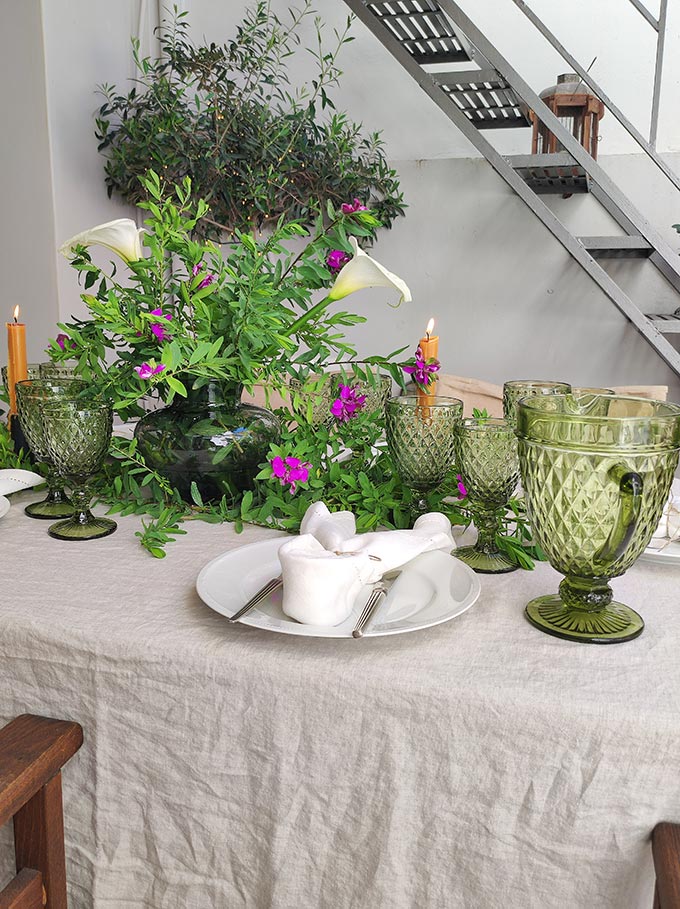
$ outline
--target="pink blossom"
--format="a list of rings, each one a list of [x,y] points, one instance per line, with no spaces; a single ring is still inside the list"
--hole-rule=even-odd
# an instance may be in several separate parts
[[[458,498],[465,498],[468,494],[467,490],[463,482],[461,475],[457,473],[457,480]]]
[[[330,252],[326,259],[326,264],[329,270],[333,274],[338,274],[339,272],[346,263],[350,261],[351,256],[343,250],[337,250],[337,249]]]
[[[165,370],[165,365],[160,364],[153,367],[148,363],[146,362],[135,368],[136,371],[141,379],[148,379],[152,376]]]
[[[213,273],[208,272],[204,278],[198,283],[197,291],[213,284],[216,279]],[[202,261],[193,266],[192,271],[192,275],[194,278],[206,270],[206,264]]]
[[[424,359],[421,347],[419,345],[415,353],[415,357],[412,363],[402,367],[404,372],[411,374],[416,385],[426,390],[429,388],[430,383],[436,379],[435,373],[438,372],[441,366],[439,360],[434,358]]]
[[[65,350],[67,342],[69,343],[69,347],[76,350],[76,343],[69,338],[69,336],[63,333],[59,333],[55,339],[57,344],[62,351]]]
[[[152,323],[150,327],[152,333],[156,338],[160,342],[171,340],[172,337],[170,333],[166,331],[165,327],[161,324],[157,323]],[[151,315],[161,317],[169,321],[172,321],[172,316],[168,314],[164,314],[160,308],[151,311]]]
[[[352,214],[359,211],[366,211],[367,207],[361,203],[359,199],[355,197],[352,203],[343,203],[341,206],[341,212],[344,214]]]
[[[356,416],[358,411],[365,407],[366,395],[357,395],[357,388],[345,385],[339,385],[340,395],[332,404],[330,410],[333,416],[340,422],[347,422]]]
[[[309,476],[309,472],[312,466],[311,463],[303,462],[298,458],[292,457],[283,458],[279,456],[275,456],[270,462],[272,470],[272,476],[279,479],[282,487],[288,485],[290,493],[294,494],[296,490],[296,484],[299,482],[306,482]]]

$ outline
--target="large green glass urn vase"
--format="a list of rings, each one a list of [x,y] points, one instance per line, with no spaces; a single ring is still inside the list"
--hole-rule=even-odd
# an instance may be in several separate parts
[[[280,424],[275,415],[266,409],[241,402],[242,385],[235,383],[210,382],[197,389],[189,388],[187,398],[176,397],[171,405],[149,413],[140,420],[135,431],[139,450],[148,465],[168,479],[186,501],[192,502],[192,483],[195,483],[203,501],[217,501],[225,495],[230,499],[252,486],[260,464],[266,458],[270,444],[280,439]]]
[[[645,624],[640,616],[628,606],[614,601],[609,580],[623,574],[646,548],[661,516],[678,461],[680,442],[680,406],[634,397],[565,394],[526,398],[519,403],[517,429],[521,475],[531,524],[537,540],[553,567],[564,575],[557,594],[538,597],[525,607],[528,620],[544,632],[571,640],[602,644],[626,641],[639,636]]]

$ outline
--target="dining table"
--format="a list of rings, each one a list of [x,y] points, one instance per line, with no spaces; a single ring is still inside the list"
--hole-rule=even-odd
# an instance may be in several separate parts
[[[574,643],[538,632],[523,616],[528,599],[557,589],[560,577],[547,563],[505,574],[480,576],[482,592],[473,607],[445,624],[395,636],[336,639],[285,635],[230,622],[202,602],[195,589],[198,571],[216,555],[283,534],[260,527],[188,521],[163,560],[152,558],[139,544],[140,517],[117,517],[118,531],[104,539],[76,543],[49,538],[45,521],[29,519],[22,509],[37,493],[21,492],[0,522],[0,721],[27,712],[77,721],[84,730],[84,745],[63,770],[66,855],[70,909],[559,909],[651,909],[655,884],[649,835],[660,820],[680,822],[680,563],[639,561],[613,584],[616,597],[641,612],[647,627],[633,642],[606,646]],[[12,868],[11,831],[4,827],[0,842],[0,887]]]

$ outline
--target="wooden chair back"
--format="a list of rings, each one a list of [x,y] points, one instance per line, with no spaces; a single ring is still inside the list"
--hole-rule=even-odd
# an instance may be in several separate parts
[[[0,827],[13,819],[17,875],[0,894],[0,909],[67,909],[64,839],[61,782],[61,768],[83,744],[82,728],[76,723],[26,714],[18,717],[0,730]]]

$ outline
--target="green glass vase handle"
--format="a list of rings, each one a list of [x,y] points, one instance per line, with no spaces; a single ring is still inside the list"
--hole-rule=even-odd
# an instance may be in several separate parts
[[[623,555],[629,544],[635,531],[639,517],[642,502],[643,486],[642,476],[637,472],[628,470],[624,464],[616,464],[609,471],[610,478],[618,483],[620,496],[619,508],[616,520],[608,539],[600,551],[595,556],[594,563],[602,570],[602,574],[606,574],[609,566]]]

